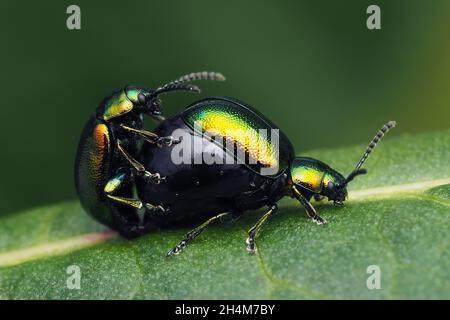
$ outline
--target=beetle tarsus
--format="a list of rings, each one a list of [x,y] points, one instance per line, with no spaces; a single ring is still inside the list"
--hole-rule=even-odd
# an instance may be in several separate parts
[[[158,138],[156,143],[159,148],[165,147],[169,147],[173,145],[173,144],[177,144],[181,142],[182,141],[182,137],[178,138],[175,138],[171,136],[167,136]]]
[[[333,203],[334,205],[338,207],[342,207],[344,204],[342,201],[338,200],[334,200]]]
[[[167,257],[174,255],[178,255],[187,245],[187,240],[181,240],[178,245],[172,249],[167,253]]]
[[[255,254],[257,252],[257,248],[255,243],[254,240],[249,237],[246,239],[246,243],[247,247],[246,248],[250,255],[251,254]]]
[[[247,251],[252,254],[256,252],[257,250],[255,242],[255,239],[259,233],[263,224],[272,214],[277,212],[278,208],[277,204],[273,204],[270,208],[269,211],[264,214],[258,221],[248,232],[248,237],[246,240],[247,247]]]
[[[144,204],[144,205],[148,213],[152,215],[164,214],[169,213],[169,210],[160,205],[155,205],[157,206],[147,203]]]
[[[142,138],[146,141],[152,144],[156,144],[159,147],[169,147],[174,144],[180,143],[182,141],[182,137],[178,138],[175,138],[171,136],[168,136],[160,137],[156,134],[152,132],[144,130],[137,129],[121,124],[120,123],[120,128],[126,132],[129,133],[136,135]]]
[[[318,225],[323,225],[327,223],[327,221],[323,218],[318,215],[314,216],[316,217],[311,218],[312,221]]]
[[[155,184],[159,184],[166,181],[166,177],[160,177],[162,176],[158,173],[154,173],[154,174],[147,171],[143,171],[145,172],[139,173],[139,174],[151,183]]]

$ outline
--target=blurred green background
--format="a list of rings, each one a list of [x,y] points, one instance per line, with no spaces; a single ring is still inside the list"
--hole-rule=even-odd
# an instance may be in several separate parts
[[[77,144],[84,123],[102,99],[114,89],[131,83],[154,87],[191,71],[214,70],[227,75],[227,83],[199,83],[203,90],[202,97],[209,95],[234,96],[255,106],[280,126],[291,139],[299,152],[314,148],[322,148],[368,142],[380,125],[387,120],[396,119],[400,125],[392,135],[419,132],[450,127],[450,0],[330,1],[215,1],[211,0],[133,1],[9,1],[0,2],[0,30],[2,42],[0,53],[2,96],[0,178],[0,215],[21,209],[76,197],[73,184],[73,162]],[[166,114],[172,114],[200,97],[186,94],[173,94],[164,97]],[[66,7],[74,3],[81,7],[82,30],[69,32],[66,27]],[[382,14],[382,30],[372,31],[366,28],[366,8],[371,4],[380,5]]]

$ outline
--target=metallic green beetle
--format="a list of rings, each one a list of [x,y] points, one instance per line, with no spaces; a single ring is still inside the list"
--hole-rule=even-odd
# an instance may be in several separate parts
[[[143,130],[143,115],[148,115],[159,123],[164,121],[159,95],[175,91],[200,92],[199,88],[186,82],[198,80],[214,80],[223,81],[224,77],[220,73],[210,72],[198,72],[183,76],[156,89],[148,89],[140,87],[130,86],[117,90],[103,100],[85,125],[80,138],[75,164],[75,183],[77,192],[82,205],[86,212],[100,222],[116,230],[126,237],[135,237],[145,232],[136,210],[144,207],[150,213],[164,211],[161,206],[145,203],[133,198],[134,180],[139,177],[150,183],[159,184],[163,179],[158,172],[150,173],[139,163],[135,160],[143,141],[156,145],[160,148],[168,147],[180,141],[169,136],[159,136],[154,133]]]

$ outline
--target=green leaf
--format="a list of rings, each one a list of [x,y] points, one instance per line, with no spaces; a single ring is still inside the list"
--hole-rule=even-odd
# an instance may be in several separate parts
[[[300,205],[292,199],[281,200],[279,213],[269,219],[257,240],[258,253],[253,256],[247,254],[244,243],[246,232],[264,211],[250,212],[235,223],[215,224],[197,239],[179,256],[166,258],[165,253],[182,238],[187,229],[166,230],[152,233],[133,241],[125,241],[95,222],[83,212],[77,201],[36,209],[0,218],[0,299],[70,299],[74,298],[125,299],[229,298],[236,299],[283,298],[289,299],[340,298],[448,298],[450,294],[450,130],[413,136],[404,135],[384,140],[367,163],[368,174],[355,180],[350,187],[349,199],[344,207],[338,209],[327,203],[315,203],[317,211],[330,222],[325,226],[317,226],[309,221]],[[356,147],[313,151],[305,154],[321,159],[345,174],[351,170],[366,146],[361,145]],[[369,290],[366,283],[368,276],[367,267],[371,265],[378,265],[381,271],[381,290]],[[79,266],[81,273],[80,289],[69,289],[67,268],[72,265]]]

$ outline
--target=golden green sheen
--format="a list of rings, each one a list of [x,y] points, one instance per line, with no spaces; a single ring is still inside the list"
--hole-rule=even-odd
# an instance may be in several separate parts
[[[236,144],[239,148],[247,153],[252,159],[257,161],[264,166],[278,166],[279,162],[275,147],[271,142],[259,129],[268,129],[267,124],[263,121],[242,112],[237,109],[224,106],[213,106],[206,108],[198,108],[188,115],[188,123],[196,129],[196,123],[202,131],[214,136],[219,136],[225,138],[226,142]],[[271,133],[265,131],[266,136]]]

